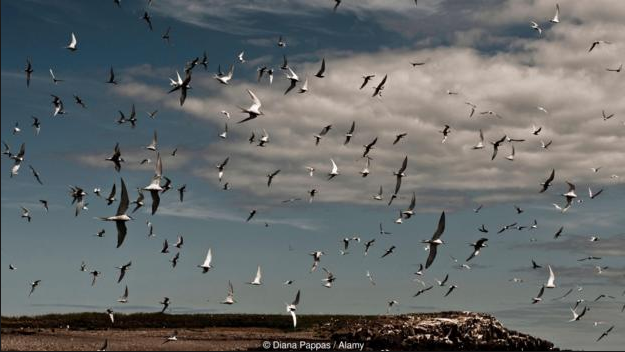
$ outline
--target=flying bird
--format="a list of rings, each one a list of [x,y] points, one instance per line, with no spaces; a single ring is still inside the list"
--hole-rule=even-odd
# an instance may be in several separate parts
[[[559,4],[556,4],[556,11],[553,17],[550,21],[550,22],[555,24],[560,22],[559,16],[560,14],[560,9]]]
[[[364,75],[366,76],[362,76],[363,80],[363,82],[360,87],[359,89],[362,90],[371,80],[371,79],[375,77],[375,75]]]
[[[294,300],[291,304],[286,304],[286,311],[291,314],[293,322],[293,326],[295,330],[297,323],[297,319],[296,315],[297,305],[299,304],[300,298],[300,291],[299,289]]]
[[[479,240],[474,243],[468,244],[474,248],[474,250],[471,255],[467,258],[467,262],[469,261],[476,256],[479,255],[481,249],[487,246],[486,242],[489,240],[486,238],[480,238]]]
[[[77,40],[75,35],[72,31],[70,42],[65,48],[72,52],[76,51],[77,49]]]
[[[30,58],[28,58],[26,59],[27,63],[26,68],[25,67],[24,71],[26,74],[26,81],[27,87],[29,87],[32,74],[34,72]]]
[[[323,78],[325,77],[324,74],[326,66],[325,61],[325,57],[324,59],[323,57],[321,66],[319,70],[315,75],[315,76],[319,78]]]
[[[212,269],[211,263],[212,261],[212,250],[213,249],[209,248],[203,264],[199,265],[198,264],[198,268],[201,268],[203,274],[207,273],[210,269]]]
[[[385,86],[385,84],[387,80],[387,75],[385,75],[381,82],[375,87],[374,88],[374,92],[372,96],[372,97],[376,97],[377,96],[382,97],[382,92]]]
[[[445,212],[443,211],[440,217],[437,228],[430,240],[423,240],[422,243],[427,243],[429,252],[425,267],[426,269],[430,267],[434,260],[436,256],[438,246],[444,243],[440,238],[443,233],[445,229]]]
[[[121,197],[117,211],[114,216],[106,217],[99,218],[104,221],[114,221],[116,224],[118,236],[117,237],[117,249],[121,246],[126,236],[127,232],[126,222],[134,219],[126,214],[129,205],[129,201],[128,194],[125,182],[122,177],[121,182],[122,189],[121,193]]]

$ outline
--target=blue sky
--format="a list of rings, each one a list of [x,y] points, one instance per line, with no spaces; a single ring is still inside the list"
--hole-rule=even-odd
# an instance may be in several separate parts
[[[2,8],[2,138],[16,151],[25,142],[27,156],[18,176],[9,178],[12,160],[2,158],[2,315],[12,315],[93,310],[156,311],[163,296],[171,297],[173,312],[281,313],[298,288],[302,290],[301,314],[328,313],[383,314],[390,299],[399,300],[398,312],[468,310],[492,313],[509,327],[544,337],[565,348],[618,349],[625,341],[617,332],[596,345],[594,341],[611,323],[622,329],[625,281],[624,186],[625,170],[623,76],[604,69],[617,67],[625,55],[622,2],[562,2],[562,23],[550,25],[554,1],[420,1],[416,9],[412,1],[345,1],[334,15],[329,2],[156,1],[147,9],[153,17],[153,33],[141,19],[145,2],[122,1],[122,9],[107,1],[86,4],[82,2],[3,1]],[[187,183],[185,202],[179,203],[175,190],[165,193],[158,213],[137,212],[123,247],[115,249],[115,226],[93,218],[114,214],[117,204],[108,206],[89,191],[99,186],[105,194],[123,176],[133,200],[136,188],[149,184],[154,165],[139,166],[139,160],[156,156],[145,149],[156,129],[166,174],[176,187]],[[416,299],[411,296],[422,287],[412,274],[428,255],[420,241],[430,237],[441,211],[447,211],[447,226],[437,260],[421,279],[431,283],[447,275],[459,288],[445,299],[446,288],[437,287]],[[177,94],[167,95],[169,77],[206,49],[210,69],[195,68],[187,102],[179,108]],[[511,152],[507,142],[493,162],[489,150],[472,151],[481,128],[490,142],[506,135],[527,140],[516,145],[516,158],[512,163],[503,158]],[[389,207],[370,198],[382,184],[387,198],[395,183],[391,171],[398,168],[405,154],[410,158],[400,197]],[[309,93],[283,95],[288,84],[279,68],[284,53],[300,78],[309,77]],[[246,88],[252,90],[262,99],[265,116],[238,126],[238,106],[249,104]],[[544,303],[529,304],[548,275],[544,269],[530,270],[531,258],[556,270],[558,288],[546,291]],[[483,236],[476,230],[483,223],[490,229],[488,245],[466,271],[457,268],[472,252],[468,244]],[[322,272],[309,273],[313,249],[327,252],[320,263],[339,277],[331,289],[321,286]],[[390,75],[382,99],[372,98],[370,88],[357,90],[364,74]],[[79,185],[88,191],[89,210],[74,218],[67,186]],[[564,180],[576,183],[581,200],[565,213],[557,212],[551,203],[563,204]],[[179,233],[185,237],[178,268],[172,269],[168,261],[175,254],[159,254],[163,239],[173,242]],[[360,178],[362,146],[377,136],[380,140],[372,153],[372,174],[365,179]],[[377,241],[365,258],[362,243],[351,242],[348,255],[340,256],[341,238],[354,236]],[[591,309],[581,322],[568,323],[570,306],[582,297]],[[417,215],[396,226],[397,211],[407,207],[412,191],[417,193]],[[127,113],[134,102],[139,118],[137,129],[115,123],[119,109]],[[219,64],[224,68],[237,64],[232,84],[224,87],[212,78]],[[119,175],[105,160],[118,141],[126,161]],[[274,83],[256,82],[256,68],[265,65],[276,68]],[[222,191],[214,164],[231,157],[224,179],[233,189]],[[197,268],[209,247],[213,250],[215,269],[203,276]],[[531,224],[536,218],[539,229],[494,233],[506,223]],[[52,117],[51,93],[63,98],[67,116]],[[229,307],[217,303],[225,297],[228,279],[233,282],[238,303]],[[267,148],[246,143],[252,131],[259,137],[264,128],[271,137]],[[81,261],[104,274],[93,288],[89,275],[78,271]],[[552,167],[557,172],[553,187],[543,195],[536,193]],[[133,265],[122,284],[117,284],[115,267],[132,259]],[[324,179],[332,158],[336,159],[342,174],[330,182]],[[23,70],[29,56],[35,70],[30,88],[26,88]],[[263,287],[247,286],[259,264],[263,267]],[[355,119],[357,126],[353,142],[342,147],[343,135]],[[331,132],[315,148],[313,134],[332,123]],[[442,145],[438,131],[447,123],[453,128],[448,141]],[[63,48],[75,31],[79,49],[73,54]],[[127,283],[131,300],[126,306],[115,303]],[[325,57],[328,69],[324,80],[312,77]],[[110,66],[115,68],[119,86],[105,84]],[[590,43],[597,38],[613,42],[587,53]],[[576,285],[584,287],[562,301],[551,301]],[[34,136],[30,115],[41,118],[41,134]],[[32,210],[31,224],[20,218],[20,205]],[[27,167],[33,164],[45,184],[37,185]],[[545,31],[539,38],[527,23],[537,20]],[[597,199],[588,199],[586,187],[605,190]],[[29,300],[29,282],[38,279],[43,282]],[[147,239],[146,219],[154,223],[156,238]],[[268,190],[265,174],[282,169]],[[85,110],[73,103],[72,94],[78,94],[88,106]],[[392,147],[394,135],[405,130],[409,136]],[[168,26],[172,27],[169,47],[160,37]],[[467,100],[478,105],[476,116],[469,118]],[[314,203],[308,204],[306,190],[318,188]],[[487,118],[478,112],[495,110],[503,119]],[[54,85],[47,72],[50,67],[63,82]],[[226,122],[230,125],[228,139],[217,138]],[[51,202],[48,214],[37,204],[40,198]],[[383,251],[395,244],[397,251],[381,260]],[[254,221],[244,223],[252,208],[259,209]],[[532,136],[532,124],[544,127],[540,136]],[[280,34],[288,41],[285,49],[275,45]],[[555,142],[549,150],[540,149],[540,140]],[[377,235],[380,221],[392,236]],[[616,116],[608,121],[601,120],[601,109]],[[378,285],[372,286],[364,275],[369,269]],[[601,293],[617,297],[591,303]],[[237,63],[236,55],[244,50],[247,63]],[[314,178],[307,176],[305,165],[316,167]],[[601,261],[577,261],[589,255],[602,257]],[[564,225],[564,235],[555,241],[553,234]],[[409,61],[427,61],[425,66],[413,68]],[[282,200],[297,197],[304,200],[283,205]],[[104,239],[92,236],[100,229],[107,230]],[[609,267],[598,276],[594,264]],[[154,121],[146,115],[157,108],[159,112]],[[520,285],[509,282],[514,276],[525,280]],[[602,238],[598,243],[587,241],[593,234]],[[220,110],[228,110],[233,118],[226,120]],[[22,132],[11,134],[17,121]],[[518,216],[513,204],[526,210]],[[471,210],[484,203],[480,214]],[[168,155],[177,146],[177,157]]]

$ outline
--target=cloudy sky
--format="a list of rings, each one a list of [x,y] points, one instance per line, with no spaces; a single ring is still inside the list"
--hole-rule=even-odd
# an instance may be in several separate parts
[[[142,1],[84,3],[79,1],[50,2],[34,1],[2,1],[2,138],[15,152],[25,142],[26,159],[18,176],[9,178],[13,160],[2,158],[2,315],[93,310],[156,311],[163,296],[171,297],[173,312],[222,312],[281,313],[298,288],[302,290],[301,313],[384,314],[387,300],[399,300],[398,312],[468,310],[492,313],[510,327],[552,340],[560,347],[616,349],[625,342],[617,333],[597,344],[593,343],[607,325],[593,326],[595,320],[622,328],[625,281],[625,185],[625,85],[622,73],[613,72],[625,59],[625,4],[619,1],[561,1],[561,23],[549,24],[555,10],[555,1],[464,1],[420,0],[417,7],[409,0],[344,0],[335,14],[330,1],[189,1],[155,0],[150,7],[154,32],[140,18],[147,5]],[[175,189],[164,195],[157,215],[137,211],[124,246],[115,250],[115,227],[93,217],[112,215],[117,207],[89,194],[89,210],[74,218],[67,185],[107,191],[123,177],[134,199],[136,188],[149,184],[154,164],[138,165],[143,158],[156,159],[146,148],[156,130],[166,175],[176,187],[188,184],[184,203],[178,201]],[[413,274],[427,256],[420,241],[431,236],[441,211],[447,211],[446,243],[423,278],[428,284],[447,275],[459,288],[446,299],[440,286],[417,298],[411,296],[422,287]],[[169,78],[206,50],[210,68],[195,67],[186,104],[180,108],[177,94],[167,94]],[[284,94],[289,82],[280,68],[283,53],[301,80],[309,78],[309,92]],[[338,277],[332,289],[321,287],[322,272],[309,273],[312,250],[326,251],[321,263]],[[558,288],[546,292],[543,304],[529,304],[547,278],[546,269],[531,270],[531,259],[556,271]],[[248,88],[262,100],[264,116],[240,125],[239,106],[249,106]],[[467,244],[482,237],[479,225],[488,227],[489,247],[469,263],[471,271],[458,268],[472,251]],[[185,239],[178,268],[172,269],[168,260],[175,254],[159,254],[163,239],[173,242],[180,233]],[[551,203],[564,204],[565,180],[575,183],[580,200],[567,213],[559,213]],[[409,161],[398,200],[387,206],[395,181],[393,174],[407,154]],[[489,143],[505,135],[526,141],[515,143],[515,160],[507,161],[512,144],[506,142],[493,162]],[[339,255],[344,236],[377,240],[366,258],[361,243],[351,242],[348,255]],[[566,323],[576,299],[585,299],[591,310],[580,323]],[[118,141],[126,161],[119,175],[105,159]],[[371,175],[362,179],[362,145],[379,138],[371,154]],[[138,113],[137,128],[116,124],[119,109],[127,114],[134,103]],[[416,215],[396,226],[398,211],[407,207],[413,191],[416,195]],[[212,78],[219,65],[225,70],[235,64],[233,81],[226,87]],[[204,276],[197,269],[209,247],[213,249],[215,269]],[[239,303],[231,307],[217,304],[225,297],[228,279],[233,282]],[[51,93],[62,97],[67,113],[64,117],[52,117]],[[81,260],[104,275],[92,288],[89,275],[78,271]],[[122,284],[117,284],[115,267],[131,259],[134,265]],[[495,233],[506,224],[530,225],[536,218],[539,229]],[[275,68],[274,83],[256,80],[258,66]],[[264,286],[246,286],[259,264],[264,268]],[[253,132],[258,139],[265,129],[271,138],[264,149],[246,141]],[[552,188],[540,195],[538,190],[553,168],[557,173]],[[231,157],[222,183],[218,181],[215,163]],[[34,70],[30,88],[25,87],[25,58],[31,58]],[[373,87],[388,74],[382,98],[372,98]],[[131,300],[126,307],[115,303],[127,283]],[[337,162],[341,175],[327,182],[331,157]],[[79,49],[74,54],[63,49],[75,31]],[[342,141],[353,120],[356,124],[354,139],[345,147]],[[111,65],[116,70],[118,86],[105,84]],[[332,124],[330,132],[315,146],[313,135]],[[473,151],[481,128],[488,148]],[[41,133],[35,137],[30,116],[41,118]],[[20,205],[31,209],[32,223],[20,218]],[[43,283],[28,300],[29,282],[38,279]],[[270,189],[266,185],[266,174],[281,168]],[[27,167],[37,168],[45,185],[37,184]],[[324,79],[314,77],[324,57],[327,65]],[[156,238],[147,239],[146,219],[154,224]],[[359,91],[363,75],[376,75],[368,86]],[[448,140],[441,144],[443,125],[452,126]],[[50,67],[63,82],[54,85],[47,71]],[[85,100],[86,110],[73,103],[73,93]],[[397,251],[383,260],[379,257],[393,244]],[[314,202],[309,205],[307,190],[318,189]],[[612,42],[587,51],[596,39]],[[382,185],[385,201],[371,199]],[[543,30],[541,37],[529,26],[535,20]],[[589,200],[587,187],[604,193]],[[47,214],[38,203],[39,198],[50,201]],[[393,146],[394,135],[404,132],[408,136]],[[259,212],[250,223],[244,221],[252,208]],[[169,46],[160,36],[171,26]],[[563,300],[553,301],[571,288],[576,291]],[[280,34],[288,42],[284,49],[276,45]],[[364,275],[367,270],[376,278],[375,288]],[[617,298],[590,302],[603,293]],[[478,105],[473,118],[465,101]],[[316,167],[315,177],[308,177],[305,166]],[[380,222],[392,235],[378,235]],[[228,122],[228,139],[218,138]],[[563,225],[563,235],[555,240],[552,235]],[[99,229],[107,230],[104,238],[93,237]],[[609,267],[598,276],[594,265]],[[508,281],[515,277],[525,280],[520,285]],[[615,116],[604,122],[601,111]],[[577,261],[593,255],[602,260]],[[247,63],[236,60],[243,50]],[[541,148],[541,141],[553,143],[548,149]],[[222,191],[223,182],[228,182],[232,190]],[[153,121],[146,113],[159,110]],[[495,111],[501,118],[479,113]],[[12,134],[16,122],[23,131]],[[532,125],[543,129],[533,136]],[[293,197],[303,201],[281,203]],[[220,111],[230,111],[229,121]],[[517,215],[514,204],[525,211]]]

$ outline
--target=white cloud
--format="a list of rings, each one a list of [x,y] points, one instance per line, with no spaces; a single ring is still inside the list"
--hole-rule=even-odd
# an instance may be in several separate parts
[[[153,102],[162,101],[167,106],[220,125],[224,122],[217,111],[228,109],[238,121],[237,107],[250,104],[245,89],[253,89],[263,102],[264,116],[241,125],[230,124],[229,140],[211,143],[204,154],[206,162],[194,172],[218,186],[213,164],[230,155],[231,161],[226,172],[227,181],[256,196],[272,198],[305,197],[307,189],[318,188],[317,201],[371,203],[370,197],[382,184],[388,196],[394,185],[392,171],[398,168],[404,156],[409,155],[408,176],[401,187],[405,196],[414,190],[421,206],[451,205],[460,206],[469,201],[496,201],[510,199],[536,198],[539,185],[553,168],[557,169],[552,195],[541,195],[546,204],[559,201],[564,180],[571,180],[582,187],[587,184],[615,184],[609,174],[625,175],[624,130],[625,101],[620,96],[625,87],[620,75],[604,71],[608,62],[617,62],[624,54],[625,28],[622,24],[591,22],[583,24],[559,24],[547,37],[540,39],[515,39],[511,41],[512,52],[485,55],[465,47],[483,35],[458,37],[461,47],[416,50],[398,49],[347,55],[326,53],[327,70],[325,79],[312,78],[320,63],[290,60],[301,78],[309,76],[309,93],[283,95],[287,84],[279,71],[273,86],[255,83],[255,77],[242,77],[242,70],[236,71],[231,86],[222,86],[198,71],[191,83],[203,90],[192,90],[183,108],[177,107],[177,97],[165,95],[165,88],[137,82],[120,85],[117,93]],[[483,129],[488,142],[506,135],[527,140],[517,145],[514,163],[503,159],[510,151],[510,145],[504,144],[496,161],[490,161],[490,146],[480,152],[469,149],[477,141],[479,129]],[[377,136],[380,140],[372,153],[372,174],[364,180],[357,174],[364,164],[361,146]],[[265,149],[245,142],[253,129],[258,137],[263,127],[269,132],[271,141]],[[613,44],[588,54],[586,45],[592,38],[603,37],[612,34]],[[382,99],[371,98],[371,89],[387,73],[389,77]],[[326,181],[324,175],[329,170],[331,157],[337,161],[342,175],[331,181]],[[342,146],[343,135],[355,119],[357,126],[354,140],[346,147]],[[312,136],[329,123],[334,129],[316,147]],[[362,74],[376,73],[374,83],[359,91]],[[267,172],[282,169],[271,188],[264,187]],[[445,124],[451,125],[452,132],[447,143],[442,144],[440,131]],[[391,145],[394,134],[407,131],[408,136],[396,146]],[[429,58],[425,66],[413,68],[408,63],[415,58]],[[478,104],[478,113],[469,119],[467,100]],[[610,121],[601,121],[601,109],[617,115]],[[314,178],[307,177],[305,165],[313,165],[318,171]],[[540,149],[540,139],[555,141],[549,150]],[[479,111],[497,111],[503,118],[484,117]],[[531,135],[532,123],[543,128],[540,137]],[[592,174],[589,167],[604,166],[600,174]],[[544,106],[551,112],[547,115],[537,110],[536,106]],[[446,90],[458,91],[460,95],[447,95]]]

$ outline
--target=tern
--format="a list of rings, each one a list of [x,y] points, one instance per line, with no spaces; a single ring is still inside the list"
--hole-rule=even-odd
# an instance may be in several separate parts
[[[368,176],[370,172],[370,163],[371,159],[368,155],[366,158],[366,163],[364,169],[359,172],[363,178]]]
[[[407,167],[408,158],[406,155],[405,157],[400,168],[397,172],[393,172],[393,174],[396,178],[396,183],[395,190],[393,196],[389,202],[389,206],[392,203],[393,199],[397,197],[399,190],[401,186],[401,179],[406,176],[405,171]]]
[[[80,106],[84,109],[88,108],[86,106],[86,105],[82,99],[77,95],[73,95],[75,103]]]
[[[483,233],[487,233],[489,232],[488,229],[487,230],[484,224],[482,224],[482,225],[479,229],[478,227],[478,231],[479,231]]]
[[[325,77],[324,74],[326,65],[325,62],[325,57],[324,59],[323,57],[321,66],[319,70],[315,75],[315,76],[319,78],[323,78]]]
[[[383,189],[381,185],[378,192],[378,193],[372,196],[373,199],[378,201],[383,200]]]
[[[130,260],[128,263],[119,267],[115,267],[120,271],[119,276],[117,282],[118,283],[120,283],[123,278],[124,278],[126,273],[129,269],[132,264],[132,263]]]
[[[244,51],[243,51],[239,53],[237,57],[239,62],[241,63],[245,63],[247,61],[244,58]]]
[[[473,150],[482,149],[484,148],[484,138],[483,133],[481,128],[479,131],[479,136],[480,140],[479,141],[476,145],[472,147]]]
[[[295,87],[299,81],[299,78],[295,72],[289,67],[285,68],[288,72],[286,74],[287,79],[290,81],[290,85],[284,93],[284,95],[288,94],[291,90],[295,88]]]
[[[14,160],[14,164],[11,170],[10,176],[12,177],[18,175],[18,172],[21,166],[21,163],[24,161],[25,157],[25,143],[22,143],[19,151],[18,154],[14,155],[10,155],[10,158]]]
[[[155,167],[155,173],[149,185],[142,189],[146,191],[149,191],[152,199],[151,212],[153,216],[156,212],[160,203],[160,197],[159,192],[164,191],[164,189],[161,185],[161,180],[163,176],[162,173],[162,161],[159,153],[157,153],[157,159]]]
[[[170,36],[171,26],[169,26],[161,37],[167,44],[168,46],[170,43]]]
[[[390,246],[392,247],[389,247],[381,257],[382,258],[383,258],[393,253],[396,247],[394,246]]]
[[[362,90],[371,80],[371,79],[375,77],[375,75],[364,75],[363,77],[362,75],[363,81],[359,89]]]
[[[531,260],[532,264],[532,269],[535,269],[542,268],[542,266],[537,264],[534,260]]]
[[[178,261],[180,257],[180,253],[179,252],[174,255],[174,256],[170,261],[172,264],[172,268],[175,268],[177,265]]]
[[[414,210],[416,202],[416,195],[414,191],[412,195],[411,201],[407,210],[403,211],[402,212],[401,214],[407,219],[414,215]]]
[[[604,121],[606,121],[614,116],[615,114],[613,113],[609,115],[606,115],[605,110],[602,110],[602,117]]]
[[[281,170],[279,169],[271,173],[266,175],[268,179],[267,182],[267,187],[270,187],[273,179],[276,175],[280,173]]]
[[[114,221],[116,224],[118,236],[117,237],[117,249],[121,246],[125,238],[127,233],[126,222],[134,219],[126,214],[129,205],[129,201],[128,194],[125,182],[122,177],[121,182],[122,189],[121,193],[121,197],[117,211],[114,216],[106,217],[102,217],[99,219],[106,221]]]
[[[374,88],[374,92],[372,96],[372,97],[376,97],[377,96],[382,97],[382,92],[384,88],[384,86],[387,80],[387,75],[385,75],[381,82],[375,87]]]
[[[161,253],[165,254],[169,253],[169,244],[166,238],[163,243],[162,248],[160,252]]]
[[[178,341],[177,334],[178,334],[177,331],[174,331],[172,335],[167,337],[166,338],[162,344],[165,344],[169,342],[173,342]]]
[[[283,39],[282,35],[280,35],[278,40],[277,42],[277,46],[280,47],[286,47],[287,43],[286,44],[286,40]]]
[[[588,52],[590,52],[596,47],[601,44],[612,44],[611,42],[603,40],[597,40],[592,43],[590,48]]]
[[[94,270],[90,272],[90,275],[92,275],[92,281],[91,286],[94,286],[98,277],[102,274],[101,272],[97,270]]]
[[[476,214],[480,212],[480,211],[483,207],[483,204],[480,204],[477,208],[473,209],[474,213],[476,213]]]
[[[257,211],[256,209],[252,209],[249,214],[246,220],[246,222],[248,222],[256,215]]]
[[[50,74],[54,84],[57,84],[59,82],[63,82],[65,81],[61,79],[57,79],[51,67],[49,70],[49,72]]]
[[[25,67],[24,71],[26,74],[26,81],[27,87],[29,87],[32,74],[34,72],[30,58],[28,58],[26,59],[27,63],[26,68]]]
[[[532,134],[537,136],[542,130],[542,126],[540,127],[536,127],[534,124],[532,127]]]
[[[544,149],[548,149],[549,147],[552,143],[552,141],[550,141],[546,143],[545,142],[541,140],[541,148]]]
[[[128,290],[128,286],[126,284],[125,289],[123,294],[117,301],[117,302],[122,303],[128,303],[128,294],[129,294]]]
[[[515,154],[515,148],[513,144],[511,147],[512,151],[511,149],[511,154],[507,156],[506,157],[507,160],[512,161],[514,160]]]
[[[399,216],[394,222],[397,224],[402,224],[403,222],[403,215],[401,209],[399,212]]]
[[[111,322],[111,324],[114,324],[115,319],[114,318],[114,311],[112,309],[108,308],[106,311],[107,315],[108,315],[109,319]]]
[[[412,296],[415,297],[420,296],[422,294],[432,289],[435,286],[429,286],[425,288],[420,290]]]
[[[246,109],[247,108],[243,108],[239,107],[240,108],[242,112],[248,114],[248,117],[238,122],[239,123],[241,123],[254,119],[259,116],[264,114],[260,109],[262,105],[261,101],[260,100],[252,91],[248,89],[247,91],[250,96],[252,100],[252,105]]]
[[[323,286],[327,288],[331,288],[334,281],[336,281],[336,278],[333,273],[329,271],[325,268],[322,268],[324,271],[326,275],[326,278],[322,279],[323,285]]]
[[[321,256],[325,254],[323,251],[316,251],[309,253],[313,258],[313,264],[310,270],[310,272],[312,272],[316,270],[319,264]]]
[[[365,149],[362,156],[363,158],[368,156],[369,153],[374,146],[377,142],[378,138],[376,136],[375,139],[371,142],[368,144],[362,146],[365,148]]]
[[[153,136],[151,143],[147,146],[146,145],[145,149],[153,151],[157,151],[157,133],[158,132],[154,131]]]
[[[555,177],[555,169],[552,169],[552,171],[549,177],[544,182],[540,184],[542,187],[539,193],[544,193],[551,185]]]
[[[469,261],[476,256],[479,255],[481,249],[487,247],[487,246],[486,242],[489,240],[486,238],[481,238],[476,242],[468,245],[473,246],[474,250],[471,255],[467,258],[467,262]]]
[[[114,148],[114,152],[112,156],[105,159],[105,160],[113,162],[115,170],[120,173],[121,167],[121,163],[125,161],[124,160],[121,156],[121,151],[118,143],[117,142]]]
[[[545,286],[541,286],[540,290],[537,296],[533,298],[532,299],[532,304],[534,304],[538,303],[542,301],[542,296],[544,292]]]
[[[212,258],[212,250],[213,249],[209,248],[205,259],[203,263],[204,264],[198,265],[198,268],[201,268],[203,274],[207,273],[207,272],[214,267],[211,266]]]
[[[588,191],[590,199],[594,199],[600,195],[603,191],[603,189],[601,189],[598,191],[594,193],[593,192],[590,187],[588,187]]]
[[[507,230],[516,226],[517,224],[517,222],[515,222],[515,223],[507,225],[505,225],[496,233],[500,234]]]
[[[459,287],[456,285],[451,285],[449,288],[449,289],[445,295],[443,296],[445,297],[449,296],[452,292],[455,289]]]
[[[43,183],[41,180],[40,174],[31,166],[33,165],[29,165],[30,170],[33,176],[40,185],[43,185]],[[593,197],[591,195],[591,198],[595,198]],[[598,194],[594,195],[597,196]]]
[[[606,67],[606,71],[613,72],[621,73],[619,72],[621,72],[623,67],[622,63],[621,63],[618,68],[615,69],[607,68]]]
[[[299,304],[300,298],[300,291],[299,289],[294,300],[291,304],[285,303],[286,305],[286,311],[291,314],[293,321],[293,327],[296,328],[297,324],[297,319],[296,315],[297,305]]]
[[[615,326],[613,324],[612,326],[602,333],[598,339],[595,341],[598,342],[603,339],[603,338],[608,336],[609,333],[613,330]]]
[[[262,278],[261,267],[262,266],[258,265],[256,274],[254,279],[250,282],[247,284],[258,286],[258,285],[262,285],[261,278]]]
[[[236,300],[234,298],[234,292],[233,287],[231,282],[229,280],[228,285],[228,292],[227,297],[220,303],[223,304],[231,305],[235,303],[236,303]]]
[[[114,183],[110,193],[105,199],[107,201],[107,205],[111,205],[116,199],[115,198],[116,190],[116,186]]]
[[[142,19],[146,22],[148,26],[150,31],[154,30],[153,29],[152,22],[151,23],[151,18],[152,18],[147,11],[144,11],[144,13],[141,18]]]
[[[550,265],[548,265],[549,272],[549,276],[547,284],[544,286],[547,288],[554,288],[556,287],[555,282],[555,275]]]
[[[491,143],[493,146],[493,153],[491,159],[493,161],[496,156],[497,155],[499,146],[506,140],[507,136],[505,134],[501,139]]]
[[[223,132],[222,131],[219,135],[219,137],[222,139],[227,139],[228,128],[228,124],[226,122],[225,125]]]
[[[35,290],[37,286],[38,287],[41,282],[41,280],[36,280],[30,284],[31,288],[28,296],[30,297]]]
[[[307,92],[308,90],[308,77],[306,77],[304,82],[302,86],[299,90],[298,93],[302,94]]]
[[[162,299],[164,300],[158,303],[164,306],[163,307],[161,311],[161,314],[164,314],[165,312],[169,307],[171,303],[171,301],[169,297],[165,297]]]
[[[116,85],[117,83],[117,81],[115,79],[115,75],[113,67],[111,65],[109,72],[109,77],[107,81],[105,83],[113,84]]]
[[[231,65],[228,74],[223,74],[220,69],[218,74],[214,75],[214,79],[225,85],[228,85],[233,76],[234,70],[234,65]]]
[[[449,277],[449,276],[447,273],[445,277],[443,280],[439,280],[435,279],[436,283],[437,281],[438,286],[442,286],[441,287],[445,286],[447,281],[448,281]]]
[[[314,175],[315,168],[310,166],[306,166],[306,168],[308,172],[310,177],[313,177]]]
[[[29,221],[30,223],[32,218],[28,209],[22,206],[21,207],[22,211],[21,218],[23,218],[27,219],[28,223]]]
[[[332,158],[331,160],[330,158],[332,165],[331,171],[328,174],[328,180],[330,180],[339,175],[339,171],[338,167]]]
[[[587,306],[585,306],[582,311],[582,312],[578,314],[574,309],[570,309],[573,315],[572,319],[569,320],[569,322],[579,321],[585,314],[587,311]]]
[[[72,31],[71,35],[71,39],[70,42],[65,48],[72,52],[76,51],[77,49],[77,40],[75,35]]]
[[[137,189],[138,193],[138,196],[136,200],[131,202],[133,204],[135,204],[135,208],[133,209],[132,213],[134,213],[140,208],[144,205],[143,199],[144,201],[144,195],[142,191],[143,190],[139,188]]]
[[[532,21],[530,23],[532,29],[536,30],[538,32],[538,36],[541,36],[542,34],[542,29],[536,22]]]
[[[39,201],[42,205],[46,211],[47,213],[49,210],[48,201],[46,200],[39,200]]]
[[[221,181],[224,173],[224,169],[227,164],[229,160],[229,157],[225,157],[227,158],[221,163],[216,165],[216,167],[218,170],[218,177],[220,183]]]
[[[105,339],[105,340],[102,346],[98,349],[96,350],[99,351],[107,351],[108,345],[108,339]],[[119,2],[118,3],[119,5]]]
[[[428,243],[428,248],[429,254],[426,262],[425,269],[429,268],[433,262],[436,256],[438,246],[444,243],[440,238],[443,233],[445,229],[445,212],[443,211],[440,217],[437,228],[430,240],[423,240],[422,243]]]
[[[382,226],[382,223],[379,223],[379,234],[382,235],[390,235],[393,233],[385,231]]]
[[[308,191],[309,197],[309,203],[312,203],[313,199],[317,192],[317,190],[316,189],[312,189]]]
[[[375,242],[375,239],[368,240],[370,241],[365,242],[364,247],[365,245],[364,256],[366,256],[367,255],[370,248]]]
[[[553,17],[550,21],[550,22],[555,24],[560,22],[559,18],[560,10],[559,4],[556,4],[556,11]]]
[[[355,121],[353,121],[349,130],[345,135],[345,140],[343,144],[343,145],[347,145],[351,140],[352,137],[355,130]]]
[[[263,134],[259,140],[258,146],[261,147],[265,147],[268,142],[269,144],[269,135],[265,129],[263,129]]]
[[[322,138],[324,136],[331,130],[332,126],[333,125],[327,125],[317,134],[313,135],[313,136],[315,139],[315,145],[317,146]]]

